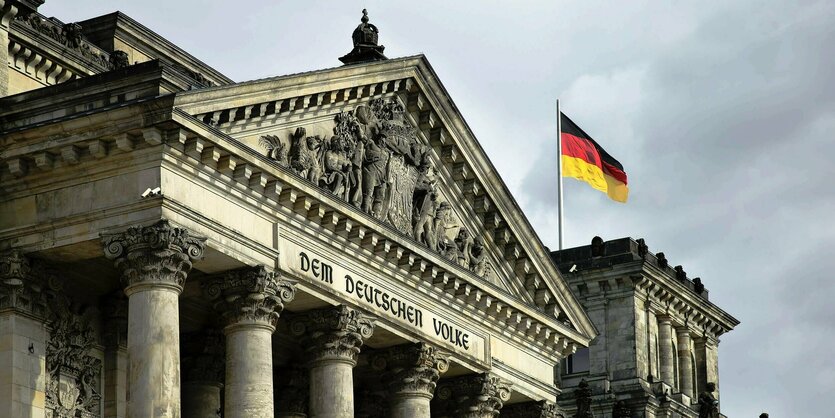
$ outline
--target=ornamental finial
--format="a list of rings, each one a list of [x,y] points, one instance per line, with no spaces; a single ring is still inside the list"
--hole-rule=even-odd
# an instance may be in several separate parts
[[[379,31],[375,25],[369,23],[367,8],[362,10],[363,15],[360,23],[352,34],[353,50],[344,56],[339,58],[344,64],[351,64],[374,61],[383,60],[387,59],[383,53],[385,47],[378,44]]]

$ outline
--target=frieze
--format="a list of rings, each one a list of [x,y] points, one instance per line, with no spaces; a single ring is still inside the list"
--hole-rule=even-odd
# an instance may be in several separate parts
[[[115,262],[116,267],[122,269],[122,281],[127,288],[139,284],[166,284],[182,288],[192,265],[192,260],[202,258],[206,238],[192,236],[187,230],[171,226],[167,220],[162,220],[152,225],[129,227],[124,233],[102,234],[105,256]]]
[[[73,52],[82,56],[85,60],[106,70],[122,68],[129,65],[126,52],[116,51],[110,54],[84,39],[82,28],[78,23],[62,23],[46,17],[36,12],[16,16],[16,22],[29,27],[39,34],[48,37]]]
[[[359,271],[348,269],[333,260],[326,259],[310,250],[285,239],[279,243],[280,265],[289,273],[306,279],[337,292],[378,317],[388,319],[414,330],[448,351],[458,352],[486,362],[486,340],[481,336],[449,320],[447,316],[432,310],[398,290],[390,283],[373,278]]]
[[[474,272],[478,276],[491,281],[494,270],[487,256],[483,239],[455,222],[451,204],[443,199],[438,189],[437,171],[427,146],[419,138],[416,129],[406,120],[404,107],[395,99],[377,98],[334,116],[333,136],[309,135],[304,127],[297,128],[285,142],[277,135],[263,135],[259,141],[267,156],[312,183],[329,191],[340,199],[358,208],[442,255],[450,261]]]
[[[295,295],[295,287],[293,283],[280,278],[276,272],[269,271],[263,266],[256,266],[231,271],[222,275],[211,278],[203,282],[203,288],[209,298],[214,300],[215,308],[220,312],[226,326],[248,323],[253,324],[263,324],[274,328],[285,303],[292,301]]]

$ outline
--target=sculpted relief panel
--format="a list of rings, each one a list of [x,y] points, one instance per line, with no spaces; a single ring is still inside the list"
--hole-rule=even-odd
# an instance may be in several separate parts
[[[397,230],[423,244],[461,266],[488,280],[492,280],[493,268],[487,257],[483,240],[456,222],[450,203],[444,200],[438,188],[435,168],[427,147],[418,138],[415,128],[406,120],[403,106],[397,101],[378,98],[350,110],[341,112],[334,117],[332,135],[308,135],[305,128],[299,127],[285,139],[275,135],[265,135],[260,138],[260,145],[266,149],[267,156],[307,180],[327,190],[344,201],[389,224]]]

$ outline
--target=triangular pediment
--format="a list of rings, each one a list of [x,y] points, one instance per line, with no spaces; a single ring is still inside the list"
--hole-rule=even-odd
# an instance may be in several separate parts
[[[298,175],[298,181],[311,183],[332,194],[340,201],[380,220],[405,240],[412,240],[517,300],[564,322],[586,339],[596,334],[592,324],[558,272],[546,251],[424,56],[418,56],[260,80],[176,94],[175,106],[272,159],[275,163]]]

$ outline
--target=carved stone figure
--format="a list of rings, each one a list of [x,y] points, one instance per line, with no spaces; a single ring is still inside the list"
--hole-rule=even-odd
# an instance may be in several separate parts
[[[438,206],[435,212],[435,217],[433,226],[434,236],[429,241],[429,247],[444,254],[447,244],[446,230],[451,226],[451,207],[448,202],[441,202]]]
[[[591,410],[592,396],[591,390],[587,382],[583,378],[575,391],[575,398],[577,410],[575,418],[593,418],[593,414]]]
[[[613,405],[612,416],[614,418],[632,418],[632,411],[624,400],[619,400]]]
[[[455,240],[455,243],[458,249],[458,256],[457,263],[461,266],[470,269],[471,253],[474,242],[470,234],[466,228],[461,228]]]
[[[349,150],[349,146],[346,139],[340,136],[334,136],[328,142],[324,154],[324,182],[335,195],[342,197],[343,200],[348,201],[350,196],[350,187],[353,182],[351,169],[352,163],[348,155]]]
[[[79,24],[75,23],[68,23],[63,26],[63,35],[65,38],[68,46],[72,48],[78,48],[81,46],[83,37],[82,32],[82,28]]]
[[[431,247],[430,242],[430,238],[434,233],[434,221],[437,205],[437,198],[435,190],[435,182],[433,170],[430,166],[426,165],[421,169],[421,175],[418,180],[416,187],[413,207],[414,213],[413,226],[413,236],[415,240]]]
[[[111,65],[112,69],[117,69],[124,68],[129,66],[129,58],[127,53],[123,51],[118,50],[114,50],[109,57],[109,61]]]
[[[263,147],[267,150],[267,157],[273,159],[280,165],[284,167],[288,167],[289,163],[287,146],[275,135],[264,135],[259,140],[259,145]]]
[[[300,176],[318,185],[323,173],[320,151],[321,152],[322,139],[318,136],[306,136],[306,130],[302,127],[298,127],[292,137],[292,142],[289,159],[290,165]]]
[[[712,392],[714,392],[716,388],[714,382],[707,382],[705,389],[698,397],[699,413],[699,418],[719,418],[719,411],[718,407],[719,403],[715,398]]]

